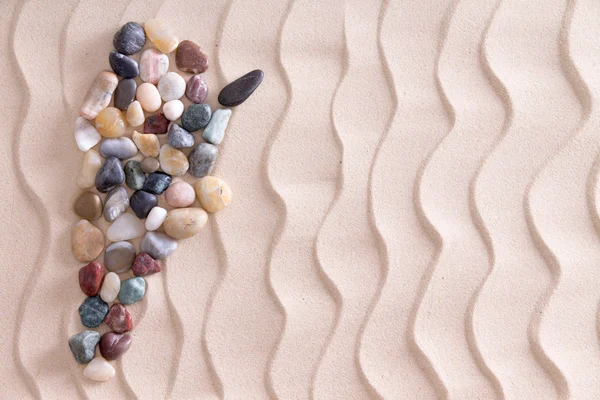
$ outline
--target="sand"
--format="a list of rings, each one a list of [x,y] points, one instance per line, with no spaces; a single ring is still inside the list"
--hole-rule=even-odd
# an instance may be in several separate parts
[[[1,338],[0,398],[185,399],[378,399],[498,399],[600,399],[599,367],[600,231],[599,141],[600,43],[597,27],[600,4],[594,0],[454,0],[392,1],[219,0],[199,3],[181,0],[77,1],[11,0],[0,3],[1,77],[4,145],[0,147],[2,177],[0,263]],[[124,22],[155,17],[172,24],[180,37],[198,42],[209,54],[209,102],[215,107],[219,87],[256,67],[267,75],[258,91],[233,113],[214,173],[231,185],[235,200],[226,211],[211,217],[203,233],[181,243],[160,274],[151,278],[145,300],[131,307],[135,326],[131,350],[114,365],[118,374],[106,384],[86,381],[68,349],[67,339],[82,329],[76,309],[84,297],[77,285],[78,264],[70,252],[69,228],[75,220],[70,201],[79,191],[74,181],[83,156],[73,141],[73,128],[83,96],[98,71],[107,68],[112,35]]]

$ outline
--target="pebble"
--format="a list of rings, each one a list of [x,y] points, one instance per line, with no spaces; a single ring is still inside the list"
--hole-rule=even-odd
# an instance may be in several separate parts
[[[138,190],[142,188],[144,184],[146,177],[145,173],[142,171],[140,162],[135,160],[130,160],[125,164],[124,169],[125,174],[126,178],[125,182],[128,187],[133,190]]]
[[[157,86],[162,99],[166,102],[179,99],[184,96],[186,88],[186,83],[184,79],[180,75],[175,72],[168,72],[161,78]]]
[[[161,207],[154,207],[150,212],[147,217],[145,222],[145,226],[147,231],[155,231],[161,226],[165,219],[168,211]]]
[[[162,146],[161,151],[159,156],[159,160],[162,170],[168,174],[175,176],[182,175],[186,173],[189,167],[189,163],[187,158],[184,153],[167,144]]]
[[[218,150],[216,146],[208,143],[200,143],[189,153],[189,163],[190,165],[189,170],[190,174],[198,178],[200,178],[209,175],[212,171],[214,167]]]
[[[134,215],[129,213],[125,213],[120,215],[107,230],[107,236],[109,240],[113,242],[124,241],[138,238],[144,235],[146,231],[143,222]]]
[[[206,223],[208,218],[206,211],[201,208],[193,207],[195,208],[182,208],[169,211],[167,217],[163,223],[164,229],[166,234],[176,239],[183,239],[191,237],[202,230]]]
[[[211,118],[211,107],[207,104],[192,104],[185,110],[181,118],[183,128],[190,132],[198,131],[200,129],[205,127],[209,122]]]
[[[126,137],[115,138],[105,139],[100,146],[100,154],[105,158],[116,157],[122,160],[134,157],[137,154],[138,150],[134,142],[130,138]]]
[[[150,19],[144,23],[144,28],[147,36],[158,50],[164,53],[169,53],[175,50],[179,43],[179,39],[172,31],[168,25],[162,21],[155,19]]]
[[[134,131],[132,134],[133,141],[141,153],[146,157],[158,157],[160,149],[160,144],[158,138],[155,134],[145,134]]]
[[[107,381],[112,378],[115,374],[115,370],[104,358],[100,357],[96,357],[87,365],[83,371],[83,375],[87,378],[96,381]]]
[[[125,180],[125,175],[121,164],[118,158],[114,157],[108,157],[104,162],[96,174],[95,185],[98,191],[102,193],[108,192],[114,188],[123,184]]]
[[[114,106],[120,110],[125,111],[132,102],[134,101],[137,88],[137,84],[135,79],[122,79],[119,83],[114,93]]]
[[[232,192],[230,187],[219,178],[211,176],[207,176],[194,183],[196,195],[202,207],[207,211],[213,213],[220,211],[227,207],[230,203],[232,199]]]
[[[142,190],[157,195],[161,195],[169,186],[172,180],[171,176],[165,173],[161,172],[155,172],[150,174],[147,178]]]
[[[117,298],[120,288],[120,279],[116,272],[109,272],[105,277],[100,292],[100,296],[102,300],[108,303],[112,303]]]
[[[142,81],[157,85],[160,80],[167,72],[169,68],[169,60],[168,56],[155,49],[151,48],[144,51],[141,56],[139,65],[140,73],[140,77]]]
[[[104,256],[104,262],[108,271],[118,273],[123,273],[130,270],[136,254],[135,247],[130,242],[124,241],[119,241],[111,244],[107,247]],[[123,214],[127,216],[131,214]]]
[[[107,71],[102,71],[97,75],[84,100],[81,108],[80,115],[88,120],[92,120],[97,117],[98,113],[107,107],[110,103],[112,95],[118,84],[118,78],[115,73]]]
[[[143,109],[148,112],[153,112],[158,111],[162,104],[160,94],[157,88],[153,84],[149,83],[143,83],[139,85],[136,94],[136,98],[140,103]]]
[[[94,296],[92,297],[87,297],[84,301],[79,308],[79,312],[82,324],[89,328],[95,328],[99,326],[103,321],[109,310],[108,305],[98,296]]]
[[[143,124],[145,119],[144,112],[140,102],[136,100],[128,106],[126,113],[126,118],[127,122],[130,126],[135,127],[139,126]]]
[[[135,60],[115,51],[111,51],[109,55],[109,63],[114,72],[118,75],[126,79],[131,78],[136,78],[139,74],[139,69],[138,64]]]
[[[80,217],[89,220],[94,220],[98,218],[102,215],[102,207],[103,209],[102,201],[98,195],[92,192],[88,191],[84,191],[77,196],[74,202],[73,207],[74,212]]]
[[[223,88],[219,94],[218,100],[220,104],[226,107],[233,107],[243,103],[258,87],[261,83],[264,77],[263,71],[257,69],[257,70],[252,71],[232,82]]]
[[[143,27],[139,24],[135,22],[128,22],[121,27],[115,34],[113,38],[113,47],[120,53],[127,55],[131,55],[140,51],[143,47],[146,41],[146,39]]]
[[[145,219],[148,215],[152,209],[158,205],[158,200],[155,194],[146,192],[142,190],[138,190],[133,193],[130,199],[130,205],[137,217],[141,219]]]
[[[75,126],[74,136],[79,150],[86,152],[97,144],[101,140],[101,136],[96,129],[92,123],[86,119],[80,116],[76,119]]]
[[[106,332],[102,337],[100,341],[99,346],[100,352],[105,359],[109,361],[116,360],[128,350],[131,344],[132,340],[132,336],[127,334],[123,334],[111,332]]]
[[[123,187],[119,186],[110,191],[107,195],[105,200],[104,213],[104,217],[107,222],[112,222],[122,214],[126,211],[129,206],[129,200],[127,192]]]
[[[175,148],[185,148],[192,147],[195,143],[194,135],[184,129],[174,122],[169,128],[168,137],[168,144]]]
[[[95,355],[96,347],[101,338],[98,332],[89,330],[85,330],[75,335],[71,336],[68,342],[71,351],[76,361],[80,364],[86,364],[92,361]]]
[[[126,280],[122,282],[118,298],[120,303],[125,305],[132,304],[136,303],[141,300],[144,296],[146,288],[146,282],[143,278],[139,277],[134,277]]]
[[[72,230],[72,240],[71,245],[74,256],[81,262],[88,262],[92,261],[98,257],[104,248],[104,237],[101,230],[86,220],[82,219],[75,223]]]
[[[194,189],[191,185],[186,182],[182,181],[178,181],[170,185],[170,187],[166,190],[165,195],[165,199],[168,205],[175,208],[182,208],[190,206],[195,200],[195,193]]]
[[[102,159],[99,153],[95,149],[90,149],[85,153],[83,158],[82,165],[77,175],[76,182],[79,187],[83,189],[87,189],[93,187],[95,183],[95,179],[96,175],[102,164]]]
[[[208,95],[208,85],[202,76],[198,74],[191,77],[188,81],[186,87],[186,97],[191,101],[198,104],[203,103],[206,99]]]
[[[162,134],[167,133],[170,121],[166,118],[164,114],[157,114],[151,116],[147,118],[144,124],[144,133],[149,134],[149,133],[154,134]]]
[[[179,100],[171,100],[164,104],[162,109],[164,114],[167,119],[171,121],[175,121],[180,118],[183,113],[184,109],[184,104]]]
[[[147,253],[139,253],[136,258],[132,267],[132,270],[135,276],[144,276],[160,272],[161,270],[160,264],[155,260]]]
[[[115,304],[111,306],[109,311],[104,320],[106,324],[110,327],[112,331],[119,333],[123,333],[132,329],[132,317],[130,313],[123,305],[119,304]]]
[[[176,53],[176,64],[179,69],[186,72],[190,72],[196,74],[204,72],[208,69],[208,57],[196,43],[188,40],[184,40],[178,45]]]
[[[78,278],[79,276],[79,283],[80,287],[84,294],[88,296],[93,296],[97,295],[100,290],[104,275],[104,272],[102,267],[99,263],[94,261],[81,268],[80,267]]]
[[[140,252],[149,254],[153,259],[158,260],[165,258],[176,250],[178,246],[178,241],[163,233],[159,232],[147,232],[142,240],[140,244]]]
[[[141,166],[142,170],[146,173],[150,174],[157,171],[159,169],[160,165],[158,160],[154,158],[149,157],[142,159]]]
[[[219,145],[222,141],[224,137],[225,129],[227,128],[230,117],[233,112],[229,109],[216,109],[213,114],[210,121],[204,130],[202,136],[204,140],[215,145]]]
[[[95,120],[95,124],[96,128],[101,135],[107,138],[114,138],[122,136],[125,133],[127,125],[123,112],[115,107],[107,107],[98,114]]]

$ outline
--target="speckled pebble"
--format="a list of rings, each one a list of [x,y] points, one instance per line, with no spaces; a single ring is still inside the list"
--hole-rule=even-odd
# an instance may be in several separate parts
[[[206,99],[208,95],[209,90],[208,85],[202,76],[198,74],[191,77],[188,81],[186,87],[186,97],[194,103],[198,104],[203,103]]]
[[[207,104],[192,104],[185,110],[181,118],[181,122],[184,129],[190,132],[194,132],[200,129],[205,127],[209,122],[211,118],[211,107]]]
[[[135,160],[131,160],[126,163],[124,167],[124,171],[126,176],[126,184],[130,189],[134,190],[138,190],[142,188],[144,184],[146,177],[145,173],[142,171],[140,162]]]
[[[126,55],[131,55],[140,51],[143,47],[146,41],[145,33],[143,28],[138,22],[128,22],[121,27],[115,34],[113,38],[113,47],[119,52]]]
[[[191,147],[195,144],[195,140],[194,135],[184,129],[177,124],[176,123],[172,123],[169,129],[168,134],[168,144],[173,147],[178,149]]]
[[[86,364],[92,361],[95,355],[96,347],[101,338],[99,333],[91,330],[84,330],[84,331],[70,337],[69,344],[70,349],[76,361],[80,364]]]
[[[137,303],[144,297],[146,289],[146,282],[143,278],[139,277],[134,277],[126,280],[122,282],[118,298],[120,303],[125,305]]]
[[[171,176],[165,173],[161,172],[156,172],[149,175],[148,176],[144,185],[143,190],[156,195],[161,195],[169,186],[172,180]]]
[[[92,297],[87,297],[84,301],[79,308],[79,312],[82,324],[89,328],[95,328],[99,326],[103,321],[109,309],[107,304],[98,296],[94,296]]]
[[[212,171],[214,167],[218,150],[216,146],[208,143],[200,143],[189,153],[189,163],[190,165],[189,170],[190,174],[198,178],[200,178],[209,175]]]

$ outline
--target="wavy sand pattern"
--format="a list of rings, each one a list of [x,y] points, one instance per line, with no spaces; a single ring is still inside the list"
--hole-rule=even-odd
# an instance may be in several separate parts
[[[6,232],[0,245],[2,318],[0,390],[1,399],[134,399],[373,399],[377,398],[460,399],[599,399],[600,215],[599,209],[600,43],[597,27],[600,6],[596,0],[426,0],[418,3],[395,0],[313,2],[306,0],[221,0],[199,4],[182,0],[61,1],[13,0],[0,3],[4,131],[8,138],[0,151],[4,185],[0,213]],[[70,253],[71,198],[78,192],[74,180],[82,158],[72,139],[73,121],[91,80],[106,63],[114,30],[129,20],[143,21],[155,16],[174,24],[180,37],[195,40],[209,53],[210,104],[215,107],[218,88],[254,67],[266,72],[265,82],[247,103],[235,110],[214,172],[231,184],[236,196],[230,209],[209,219],[209,227],[195,239],[185,241],[150,285],[146,299],[131,308],[136,326],[132,350],[116,365],[117,377],[102,385],[85,380],[67,348],[67,338],[81,329],[77,308],[83,298],[76,284],[77,264]]]

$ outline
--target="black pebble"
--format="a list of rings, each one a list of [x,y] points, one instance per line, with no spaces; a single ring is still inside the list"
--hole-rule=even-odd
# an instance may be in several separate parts
[[[161,172],[154,172],[147,177],[142,190],[146,191],[153,194],[160,195],[168,188],[172,180],[171,176],[165,173]]]
[[[125,180],[125,174],[120,161],[117,157],[108,157],[104,162],[96,174],[95,185],[98,191],[102,193],[108,192],[114,188],[123,184]]]
[[[211,116],[211,107],[207,104],[192,104],[185,110],[181,118],[181,122],[182,126],[185,130],[189,132],[193,132],[205,127],[209,123]]]
[[[150,212],[158,203],[157,197],[153,194],[146,192],[142,190],[138,190],[131,195],[130,202],[130,206],[138,218],[143,219],[147,217]]]
[[[131,55],[140,51],[143,47],[146,41],[145,33],[143,27],[139,24],[135,22],[128,22],[114,35],[113,42],[114,48],[120,53],[127,55]]]
[[[109,62],[111,67],[116,74],[124,78],[134,78],[139,75],[139,70],[138,63],[134,60],[130,58],[123,54],[119,53],[115,51],[111,51],[109,58]]]
[[[114,106],[124,112],[127,108],[133,101],[135,97],[137,86],[135,79],[122,79],[118,84],[116,89],[114,93]]]
[[[264,77],[263,71],[257,69],[257,70],[252,71],[232,82],[222,89],[218,96],[218,100],[221,105],[228,107],[234,107],[244,102],[256,89],[261,83]]]

